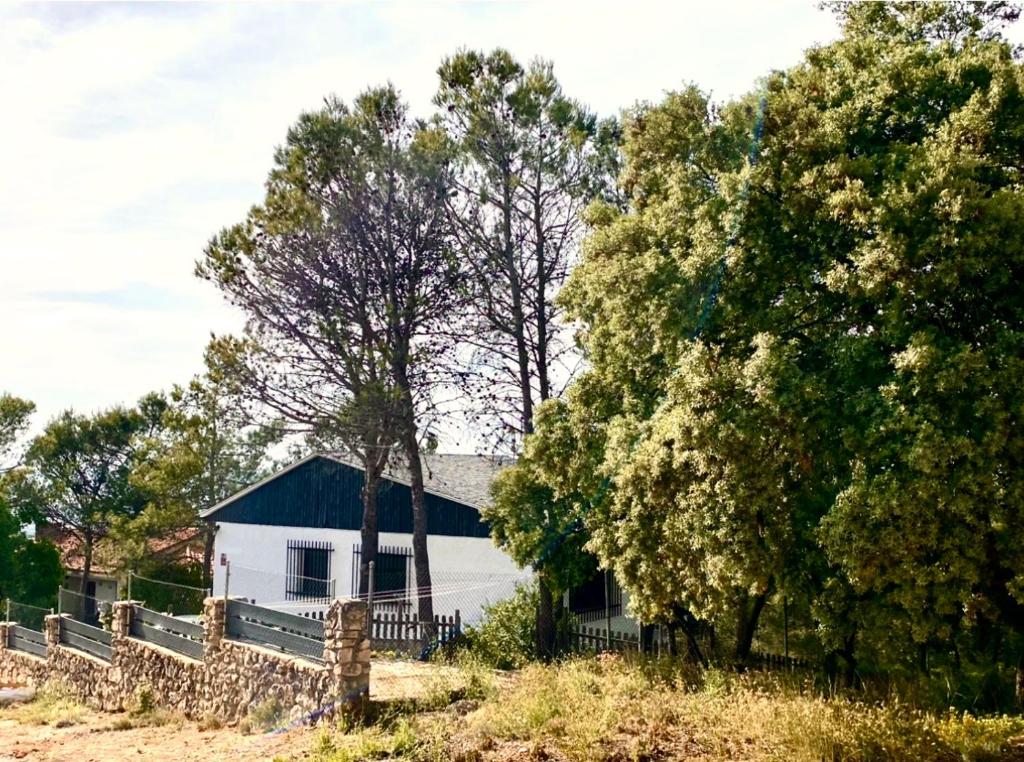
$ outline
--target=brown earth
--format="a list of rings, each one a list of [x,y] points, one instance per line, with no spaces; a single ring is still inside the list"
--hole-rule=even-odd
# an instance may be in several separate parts
[[[124,715],[85,711],[75,724],[57,728],[61,723],[42,725],[18,721],[18,709],[11,709],[0,720],[0,762],[58,760],[73,762],[207,762],[223,760],[254,762],[272,759],[277,756],[300,760],[312,743],[314,730],[307,727],[292,728],[285,732],[242,734],[235,726],[214,730],[201,730],[198,722],[174,721],[158,726],[117,729],[118,722]],[[374,662],[371,674],[371,699],[385,701],[415,697],[429,690],[438,680],[456,674],[455,670],[437,665],[396,661]]]
[[[161,726],[122,730],[113,730],[112,721],[118,716],[88,713],[82,723],[62,728],[49,725],[23,724],[15,720],[0,720],[0,761],[73,760],[77,762],[110,762],[128,760],[160,762],[207,762],[213,760],[236,760],[248,762],[273,759],[277,755],[293,755],[309,746],[311,730],[303,728],[279,734],[242,735],[235,727],[202,732],[196,723],[169,724]]]

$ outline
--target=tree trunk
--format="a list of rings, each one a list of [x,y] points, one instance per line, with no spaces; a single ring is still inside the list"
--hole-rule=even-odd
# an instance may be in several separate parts
[[[418,618],[424,638],[428,641],[433,641],[436,635],[432,599],[432,585],[428,552],[427,536],[428,532],[422,465],[419,446],[416,435],[415,424],[407,419],[405,427],[404,442],[410,475],[413,521],[413,557],[418,605]]]
[[[503,194],[502,241],[512,306],[512,323],[513,337],[516,347],[519,383],[522,402],[521,419],[524,435],[532,432],[533,406],[529,351],[527,343],[522,288],[515,260],[515,249],[512,233],[513,202],[512,197],[512,176],[507,166],[503,166],[502,190]]]
[[[687,608],[678,605],[673,608],[673,621],[669,624],[670,634],[670,652],[674,655],[676,630],[681,630],[687,642],[687,652],[689,659],[703,666],[707,666],[708,662],[701,648],[697,637],[700,625],[699,621],[694,616]]]
[[[545,402],[550,396],[550,381],[548,377],[547,337],[548,321],[546,298],[547,274],[545,250],[545,234],[543,220],[543,206],[541,200],[542,174],[541,165],[542,148],[539,147],[536,183],[533,196],[535,234],[535,256],[537,291],[535,308],[537,328],[536,345],[536,358],[540,400]]]
[[[748,600],[745,596],[739,607],[738,627],[735,654],[736,661],[741,665],[746,663],[749,659],[751,651],[753,638],[756,632],[760,616],[767,601],[770,591],[770,584],[768,589],[763,593],[754,596],[750,601],[749,610],[748,609]]]
[[[1015,670],[1015,703],[1018,711],[1024,710],[1024,654],[1018,660]]]
[[[549,661],[555,656],[555,639],[554,596],[553,591],[544,577],[539,575],[539,602],[537,616],[537,651],[539,658],[545,661]]]
[[[363,509],[363,519],[361,529],[361,553],[360,558],[359,597],[365,599],[368,593],[369,571],[369,564],[376,561],[378,548],[377,509],[378,495],[380,480],[380,469],[375,458],[366,460],[364,471],[365,479],[362,491]]]
[[[203,576],[204,580],[204,585],[212,590],[213,580],[213,560],[216,529],[216,525],[211,522],[206,526],[204,534]]]
[[[82,548],[83,552],[83,567],[80,588],[80,596],[76,610],[79,618],[83,620],[91,618],[94,607],[89,605],[88,588],[91,576],[91,572],[93,551],[93,539],[91,533],[87,532],[84,536]]]

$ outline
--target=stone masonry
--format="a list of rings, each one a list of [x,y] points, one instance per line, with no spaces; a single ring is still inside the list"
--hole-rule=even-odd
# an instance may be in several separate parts
[[[33,655],[8,648],[9,637],[7,624],[0,622],[0,686],[38,686],[44,682],[48,673],[47,668],[47,661]]]
[[[49,653],[46,660],[7,648],[6,625],[0,625],[0,685],[40,685],[48,679],[58,681],[86,703],[109,712],[125,709],[140,690],[148,691],[156,705],[177,711],[195,720],[209,714],[228,722],[241,719],[253,708],[269,700],[277,701],[292,721],[315,718],[319,713],[343,706],[360,706],[369,694],[370,644],[367,635],[367,604],[354,600],[334,600],[324,621],[325,638],[323,664],[266,647],[230,640],[225,634],[225,599],[208,597],[204,605],[204,639],[203,660],[196,660],[130,636],[134,602],[118,602],[113,605],[111,627],[112,657],[110,663],[60,643],[61,615],[50,615],[45,622]]]

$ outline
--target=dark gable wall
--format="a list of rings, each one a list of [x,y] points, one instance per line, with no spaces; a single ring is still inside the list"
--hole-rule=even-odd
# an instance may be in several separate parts
[[[251,524],[360,530],[362,515],[361,492],[363,484],[363,471],[324,457],[316,457],[267,483],[223,508],[212,517],[213,521]],[[428,493],[425,498],[428,515],[428,534],[471,537],[489,537],[489,528],[475,508]],[[378,507],[378,531],[383,532],[412,533],[411,489],[407,486],[384,479],[381,483]]]

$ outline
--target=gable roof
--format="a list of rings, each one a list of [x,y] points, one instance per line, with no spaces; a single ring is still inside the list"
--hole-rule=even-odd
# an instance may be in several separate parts
[[[170,531],[158,537],[149,538],[145,541],[146,551],[151,557],[158,557],[173,563],[202,561],[204,541],[202,529],[188,527]],[[65,527],[52,524],[41,524],[36,527],[36,538],[47,540],[54,544],[60,553],[62,565],[67,572],[81,572],[84,568],[84,554],[81,540],[77,534]],[[91,572],[97,575],[106,576],[113,574],[116,570],[104,561],[103,549],[107,538],[102,538],[98,543],[91,565]]]
[[[506,456],[488,456],[469,454],[427,454],[422,456],[424,487],[425,491],[479,509],[489,506],[491,502],[490,487],[498,472],[514,460]],[[411,487],[409,470],[406,464],[388,465],[382,477]],[[361,470],[360,466],[342,453],[327,453],[325,456]]]
[[[512,457],[456,454],[429,454],[422,456],[425,492],[445,498],[479,510],[490,505],[490,487],[499,470],[514,462]],[[202,518],[211,518],[216,512],[257,489],[308,462],[317,458],[325,458],[361,471],[363,467],[346,453],[332,452],[310,454],[199,513]],[[410,482],[408,468],[403,464],[391,464],[382,476],[386,480],[409,486]]]

